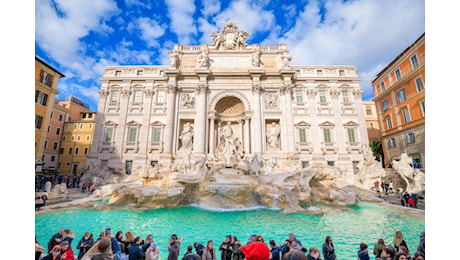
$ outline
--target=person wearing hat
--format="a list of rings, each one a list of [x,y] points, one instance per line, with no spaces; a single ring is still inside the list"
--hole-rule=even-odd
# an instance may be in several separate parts
[[[160,251],[159,246],[158,248],[157,243],[152,241],[150,244],[148,250],[147,248],[146,256],[145,260],[158,260],[159,255]]]
[[[269,260],[270,256],[270,250],[266,244],[261,242],[253,242],[251,243],[241,247],[242,250],[246,260]]]
[[[95,253],[91,256],[91,260],[110,260],[114,259],[113,254],[110,247],[111,245],[111,239],[107,237],[102,237],[97,244],[97,252]]]

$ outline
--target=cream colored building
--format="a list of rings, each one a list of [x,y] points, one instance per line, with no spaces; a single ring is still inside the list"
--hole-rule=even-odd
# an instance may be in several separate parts
[[[380,127],[377,109],[374,101],[363,101],[363,103],[365,114],[366,127],[368,132],[369,142],[376,141],[381,142],[381,136]]]
[[[354,168],[363,158],[363,150],[369,145],[360,87],[361,78],[356,75],[356,66],[296,66],[288,64],[292,58],[284,44],[275,46],[247,45],[245,39],[246,33],[241,31],[232,23],[227,23],[221,32],[212,33],[215,42],[211,45],[187,46],[176,44],[170,53],[170,64],[157,66],[114,66],[106,67],[101,83],[96,130],[88,163],[99,169],[107,166],[125,168],[128,174],[140,168],[157,164],[170,165],[183,161],[186,156],[216,158],[221,158],[227,167],[232,167],[233,158],[251,158],[258,153],[262,161],[275,157],[280,169],[305,167],[309,165],[334,165],[347,172],[352,182]]]

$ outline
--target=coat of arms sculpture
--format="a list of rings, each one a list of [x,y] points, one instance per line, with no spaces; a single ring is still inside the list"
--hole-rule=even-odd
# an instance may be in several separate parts
[[[223,23],[224,26],[222,32],[217,31],[210,34],[211,37],[213,37],[213,45],[218,49],[221,45],[225,49],[243,49],[247,46],[246,37],[250,35],[248,33],[238,29],[238,27],[234,22]]]

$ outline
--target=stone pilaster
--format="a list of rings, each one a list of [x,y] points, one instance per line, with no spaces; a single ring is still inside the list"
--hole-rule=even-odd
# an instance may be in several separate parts
[[[296,152],[295,143],[295,130],[293,117],[292,100],[292,85],[290,81],[284,83],[280,90],[282,96],[284,96],[284,103],[283,116],[285,120],[285,127],[286,125],[285,131],[286,135],[284,143],[286,143],[284,152],[291,153]],[[283,142],[283,140],[280,141]]]
[[[178,88],[175,82],[167,83],[167,108],[166,121],[166,125],[164,129],[164,150],[163,157],[167,158],[171,158],[172,154],[175,119],[176,97],[176,93],[178,92]]]
[[[262,126],[261,128],[262,123],[261,121],[262,117],[261,112],[261,93],[262,89],[261,85],[257,83],[258,84],[254,84],[252,88],[253,96],[254,111],[252,123],[253,123],[252,132],[251,136],[253,137],[253,148],[252,150],[254,154],[260,154],[262,151],[262,139],[264,135],[262,132]]]
[[[205,156],[206,148],[206,118],[207,110],[206,112],[208,85],[205,83],[199,83],[196,88],[196,111],[194,125],[194,134],[193,149],[193,153],[197,156]]]

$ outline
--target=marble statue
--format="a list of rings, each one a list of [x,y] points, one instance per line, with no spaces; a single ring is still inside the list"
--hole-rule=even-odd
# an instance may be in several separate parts
[[[181,144],[180,150],[192,148],[193,132],[193,128],[190,124],[190,122],[187,122],[184,127],[182,131],[180,136]]]
[[[171,55],[169,57],[170,61],[170,66],[173,68],[177,68],[179,63],[179,57],[178,53],[169,51],[168,53]]]
[[[277,148],[279,147],[278,142],[279,144],[280,128],[275,122],[272,122],[272,126],[271,127],[267,132],[267,141],[269,148]]]
[[[225,159],[226,165],[229,166],[234,165],[238,160],[241,155],[241,143],[238,138],[235,138],[233,130],[231,127],[231,122],[227,122],[227,124],[221,128],[220,133],[220,141],[217,147],[217,151],[219,155],[222,155]]]
[[[254,52],[251,58],[251,60],[253,67],[260,67],[261,63],[260,56],[260,49],[261,48],[257,47],[256,52]]]
[[[216,32],[211,33],[210,36],[213,37],[213,45],[217,48],[218,48],[222,41],[222,35],[217,29]]]
[[[207,52],[205,51],[207,50],[202,50],[202,51],[198,57],[198,62],[200,67],[207,68],[209,64],[209,57]]]
[[[282,68],[285,69],[289,67],[289,63],[292,59],[292,57],[293,56],[289,55],[288,51],[287,51],[283,53],[281,57],[282,59]]]

